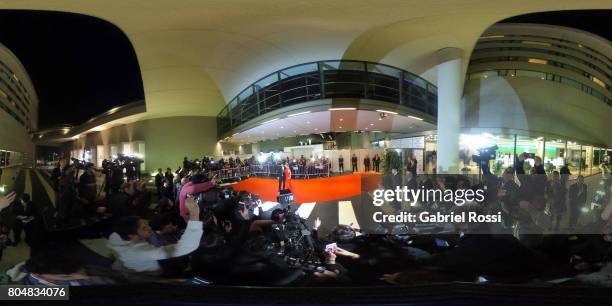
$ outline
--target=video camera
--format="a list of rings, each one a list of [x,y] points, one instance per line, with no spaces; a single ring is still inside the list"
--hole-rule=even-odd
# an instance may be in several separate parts
[[[125,165],[128,164],[139,165],[144,162],[143,161],[142,159],[136,157],[124,155],[125,154],[118,154],[117,160],[121,162],[121,163]]]
[[[496,158],[496,151],[498,150],[498,146],[494,144],[494,146],[483,148],[476,150],[479,152],[476,154],[472,155],[472,160],[477,163],[483,162],[487,162]]]
[[[314,239],[310,230],[306,224],[306,220],[301,218],[299,215],[291,211],[290,206],[285,207],[287,208],[275,210],[272,215],[273,220],[277,219],[278,223],[273,225],[273,231],[279,240],[285,241],[285,245],[283,255],[298,260],[295,262],[306,262],[315,263],[319,262],[319,257],[317,253],[316,245]],[[278,220],[278,216],[282,214],[284,215],[284,220]]]
[[[94,166],[94,164],[90,162],[85,162],[87,161],[77,159],[75,158],[71,158],[72,162],[73,160],[73,165],[77,170],[81,170]]]

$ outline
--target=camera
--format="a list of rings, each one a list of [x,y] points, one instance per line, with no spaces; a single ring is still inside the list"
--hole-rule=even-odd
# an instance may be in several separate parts
[[[477,154],[472,155],[472,160],[477,163],[483,162],[487,162],[491,160],[495,159],[498,147],[499,146],[495,145],[494,146],[483,148],[477,150]]]
[[[274,224],[272,228],[275,235],[280,241],[284,241],[284,246],[285,244],[283,255],[287,257],[295,259],[299,262],[305,262],[318,263],[320,262],[315,242],[309,229],[305,223],[305,220],[298,215],[291,211],[290,207],[274,210],[271,218],[279,223]],[[283,214],[285,218],[278,218]]]
[[[77,159],[75,158],[71,158],[71,159],[73,162],[73,166],[78,170],[82,170],[93,166],[94,164],[90,162],[85,162],[87,161]]]
[[[536,156],[535,153],[525,153],[525,158],[528,159],[535,159]]]

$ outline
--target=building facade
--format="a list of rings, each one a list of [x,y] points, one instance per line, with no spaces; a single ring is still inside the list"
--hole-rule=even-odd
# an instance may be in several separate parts
[[[0,167],[21,164],[32,164],[34,159],[34,146],[31,138],[30,133],[37,130],[38,114],[38,100],[36,92],[27,72],[19,60],[8,48],[0,44]]]

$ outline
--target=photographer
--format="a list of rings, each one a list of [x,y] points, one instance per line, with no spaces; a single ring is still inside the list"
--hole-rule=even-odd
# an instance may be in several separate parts
[[[173,186],[174,184],[174,174],[172,172],[171,168],[167,167],[166,171],[164,175],[166,180],[168,181],[170,186]]]
[[[59,178],[60,180],[61,174],[60,164],[58,161],[52,172],[51,179],[53,189],[56,191],[58,190]]]
[[[134,206],[134,199],[136,192],[132,183],[124,183],[121,188],[121,192],[116,192],[111,195],[109,200],[108,209],[109,213],[115,218],[133,215],[137,214],[136,210]]]
[[[134,208],[134,215],[143,217],[148,214],[149,208],[152,198],[151,192],[147,190],[146,186],[146,182],[134,181],[133,183],[133,187],[135,191],[133,202]]]
[[[504,213],[504,223],[508,228],[512,225],[517,217],[518,213],[519,205],[518,199],[519,193],[518,194],[519,189],[518,185],[514,181],[514,168],[508,167],[504,172],[501,179],[497,194],[497,200],[500,202],[502,210]]]
[[[554,229],[556,231],[559,229],[560,223],[563,216],[567,209],[566,204],[566,197],[567,191],[565,187],[562,183],[560,179],[560,175],[558,171],[554,171],[552,180],[547,187],[547,195],[549,200],[550,206],[550,211],[552,215],[553,219]],[[553,229],[552,227],[549,229]]]
[[[207,182],[204,181],[205,177],[199,174],[192,176],[190,181],[188,182],[180,188],[179,199],[179,208],[180,214],[183,218],[188,219],[189,217],[189,213],[185,206],[185,202],[187,195],[199,193],[204,192],[216,186],[216,179],[214,178]]]
[[[96,198],[96,177],[93,169],[93,165],[89,164],[84,167],[84,173],[80,176],[79,181],[79,193],[82,198],[86,199],[88,203],[92,206],[95,202]]]
[[[10,242],[10,240],[8,236],[9,232],[9,228],[4,214],[0,214],[0,260],[2,259],[3,251]],[[0,212],[6,208],[11,205],[17,196],[15,192],[12,192],[7,195],[0,198]]]
[[[114,226],[114,232],[109,238],[108,246],[117,255],[117,260],[113,266],[113,268],[122,270],[125,269],[130,272],[147,272],[158,275],[162,270],[157,260],[160,260],[177,257],[189,254],[198,248],[203,232],[203,223],[199,221],[200,209],[193,197],[190,196],[185,199],[185,206],[188,212],[189,220],[186,230],[176,244],[171,244],[160,246],[155,246],[146,241],[154,234],[152,230],[145,220],[138,217],[125,217],[118,219]]]
[[[78,219],[82,217],[86,206],[91,204],[93,207],[93,203],[89,203],[87,199],[80,197],[76,188],[74,180],[75,180],[75,168],[69,167],[64,173],[59,183],[59,191],[57,195],[57,206],[59,222],[64,225],[68,225],[75,222]]]
[[[119,164],[119,160],[114,161],[116,162],[111,162],[109,165],[110,169],[106,172],[111,174],[110,179],[110,184],[109,188],[110,194],[117,193],[125,181],[124,179],[123,168],[124,167]]]
[[[161,189],[163,184],[164,176],[161,168],[159,168],[157,173],[155,177],[155,184],[157,192],[157,196],[160,197],[161,195]]]
[[[13,246],[17,246],[21,241],[21,233],[25,228],[25,240],[28,245],[30,244],[31,235],[28,226],[29,222],[33,221],[35,213],[35,209],[34,205],[31,201],[29,194],[23,194],[20,200],[13,202],[10,209],[12,214],[14,218],[12,229],[14,237]]]

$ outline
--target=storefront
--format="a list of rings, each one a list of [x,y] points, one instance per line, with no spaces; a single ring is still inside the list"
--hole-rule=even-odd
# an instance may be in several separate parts
[[[591,175],[601,173],[599,166],[603,160],[605,155],[612,155],[612,149],[603,148],[584,143],[555,138],[541,137],[532,137],[517,135],[496,135],[489,133],[479,134],[461,134],[460,139],[459,161],[462,174],[477,174],[481,171],[475,161],[480,157],[489,160],[489,167],[491,172],[497,175],[501,174],[505,169],[515,165],[513,156],[527,153],[525,168],[526,173],[529,173],[530,169],[534,164],[534,156],[544,157],[543,161],[546,173],[558,172],[562,166],[567,164],[573,178],[579,175]],[[436,134],[416,137],[393,139],[386,141],[376,141],[376,147],[383,148],[401,149],[406,156],[421,156],[419,170],[428,173],[433,173],[435,167],[437,147],[436,143],[437,139]],[[413,148],[409,145],[413,139],[419,139],[419,148]],[[489,152],[494,152],[489,157],[483,156]]]

